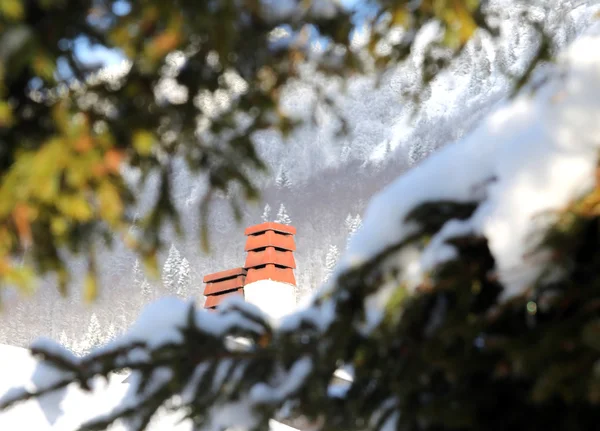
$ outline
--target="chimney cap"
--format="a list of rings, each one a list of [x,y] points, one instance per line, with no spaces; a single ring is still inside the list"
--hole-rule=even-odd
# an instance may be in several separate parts
[[[206,283],[222,280],[235,277],[241,275],[246,275],[247,271],[242,267],[231,269],[206,275],[203,279],[203,282]]]
[[[259,224],[246,228],[244,232],[246,236],[264,232],[269,231],[273,231],[285,234],[292,235],[296,235],[296,228],[292,226],[274,222],[267,222]]]

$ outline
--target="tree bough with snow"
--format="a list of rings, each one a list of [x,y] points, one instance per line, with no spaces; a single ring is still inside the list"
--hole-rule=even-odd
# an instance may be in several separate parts
[[[305,417],[321,430],[351,430],[464,431],[522,429],[541,431],[546,429],[593,430],[600,419],[600,377],[597,370],[600,359],[600,183],[598,179],[600,94],[600,36],[587,36],[578,41],[559,62],[558,70],[532,97],[524,95],[495,113],[463,141],[445,148],[386,188],[368,207],[363,226],[333,273],[333,282],[316,296],[311,306],[274,325],[252,305],[233,298],[213,314],[171,297],[150,305],[127,334],[79,360],[54,343],[38,342],[31,350],[56,371],[52,380],[32,394],[25,389],[8,394],[0,403],[5,406],[61,388],[76,380],[83,388],[95,376],[131,368],[132,396],[121,407],[87,424],[81,429],[103,429],[118,418],[130,419],[133,429],[142,430],[160,406],[183,411],[197,429],[266,429],[269,419]],[[331,382],[335,369],[350,367],[354,378],[342,391]]]

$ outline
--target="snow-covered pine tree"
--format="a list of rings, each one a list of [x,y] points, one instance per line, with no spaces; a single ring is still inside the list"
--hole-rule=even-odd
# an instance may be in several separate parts
[[[190,294],[191,276],[191,270],[189,262],[186,258],[182,258],[178,273],[177,286],[177,295],[183,298],[187,298]]]
[[[270,221],[270,217],[271,209],[270,205],[267,203],[264,208],[263,212],[261,216],[261,220],[264,222],[268,222]]]
[[[288,225],[291,224],[291,220],[289,216],[283,203],[281,203],[279,208],[275,222]]]
[[[325,281],[327,281],[330,277],[339,258],[340,253],[338,247],[334,245],[330,245],[327,252],[325,260]]]
[[[139,259],[135,259],[135,260],[132,272],[133,272],[133,278],[134,288],[140,288],[143,283],[145,279],[145,278]]]
[[[115,325],[111,322],[106,332],[104,340],[104,343],[106,343],[116,338],[117,334],[117,331]]]
[[[285,168],[282,168],[279,173],[276,179],[276,184],[278,188],[283,189],[287,189],[291,188],[292,185]]]
[[[348,235],[352,231],[353,225],[354,220],[351,214],[349,213],[346,218],[344,224],[346,228]]]
[[[346,163],[349,159],[351,152],[351,148],[350,144],[347,140],[343,145],[340,154],[340,159],[342,163]]]
[[[96,314],[92,313],[88,326],[87,330],[81,343],[79,347],[80,352],[84,355],[88,353],[94,348],[102,345],[104,341],[104,337],[102,333],[102,329],[98,318]]]
[[[362,219],[359,213],[353,218],[349,213],[345,221],[345,225],[347,230],[346,248],[348,248],[351,239],[362,225]]]
[[[164,288],[171,294],[176,294],[177,290],[177,282],[179,275],[179,270],[181,263],[181,256],[177,248],[172,244],[169,250],[168,256],[163,267],[163,270],[161,275]]]
[[[154,298],[152,285],[150,284],[148,280],[144,279],[140,287],[141,294],[144,304],[149,302]]]
[[[391,145],[391,141],[388,139],[386,141],[384,153],[384,161],[391,155],[392,151]]]
[[[361,228],[362,224],[362,219],[360,215],[361,214],[357,214],[353,220],[352,229],[352,235],[353,235]]]

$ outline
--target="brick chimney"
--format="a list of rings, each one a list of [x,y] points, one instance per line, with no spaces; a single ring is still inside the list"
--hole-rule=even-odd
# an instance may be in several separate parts
[[[211,274],[204,277],[203,282],[207,284],[204,290],[204,294],[206,297],[204,308],[211,309],[215,309],[225,298],[236,295],[244,297],[244,286],[246,274],[246,270],[243,268],[236,268]]]
[[[296,286],[296,282],[293,271],[296,267],[293,253],[295,249],[294,235],[296,231],[295,227],[272,222],[268,222],[249,227],[244,231],[247,238],[245,249],[247,255],[244,267],[248,272],[246,284],[268,279]]]
[[[296,282],[294,272],[296,266],[293,253],[296,249],[294,238],[296,231],[295,227],[273,222],[267,222],[248,227],[245,231],[247,238],[245,248],[247,255],[243,268],[237,268],[208,275],[204,277],[205,288],[204,293],[206,297],[205,308],[214,309],[227,297],[234,295],[242,295],[246,301],[256,305],[273,318],[279,318],[293,311],[296,305],[295,290]]]
[[[247,271],[244,289],[246,301],[253,303],[271,316],[277,318],[292,312],[296,305],[295,290],[296,281],[294,275],[294,270],[296,266],[293,253],[296,249],[294,238],[296,229],[292,226],[271,222],[267,222],[249,227],[244,231],[247,238],[245,249],[247,253],[244,267]]]

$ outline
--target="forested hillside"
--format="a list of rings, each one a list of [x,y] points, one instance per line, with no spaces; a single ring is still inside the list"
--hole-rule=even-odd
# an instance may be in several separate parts
[[[49,277],[32,297],[24,300],[12,292],[3,292],[5,309],[0,316],[0,342],[23,346],[42,335],[58,339],[81,354],[125,329],[135,318],[143,305],[160,296],[171,294],[192,298],[202,303],[202,278],[205,274],[242,265],[244,258],[244,227],[267,220],[293,224],[298,229],[296,260],[299,301],[327,279],[350,237],[360,228],[362,212],[373,194],[438,148],[461,137],[492,109],[509,96],[508,75],[525,67],[522,53],[531,48],[531,31],[514,21],[505,24],[512,27],[512,37],[505,41],[507,54],[500,56],[489,50],[485,39],[477,38],[468,47],[455,68],[436,79],[425,100],[418,106],[403,97],[411,78],[412,69],[405,65],[383,76],[378,83],[374,77],[354,78],[344,90],[337,81],[324,78],[307,67],[302,76],[288,88],[284,103],[291,116],[313,118],[286,139],[276,132],[264,132],[256,137],[257,150],[270,167],[270,172],[258,178],[262,191],[262,201],[240,209],[241,221],[236,222],[228,195],[216,196],[209,218],[211,249],[208,255],[198,247],[199,226],[195,221],[206,181],[189,173],[181,163],[173,187],[177,206],[182,209],[186,235],[181,237],[172,236],[172,248],[160,258],[161,275],[157,280],[144,275],[140,262],[117,240],[114,250],[100,253],[99,270],[103,288],[98,302],[84,306],[76,289],[71,289],[68,299],[61,298],[55,289],[48,288],[56,282]],[[554,35],[560,43],[567,43],[585,24],[573,13],[565,16]],[[333,99],[336,112],[330,107],[318,104],[307,82],[315,83]],[[73,286],[80,284],[85,272],[84,264],[73,257],[71,267],[78,276],[72,282]],[[337,135],[338,115],[346,121],[347,135]],[[152,178],[145,188],[149,203],[154,194]]]

